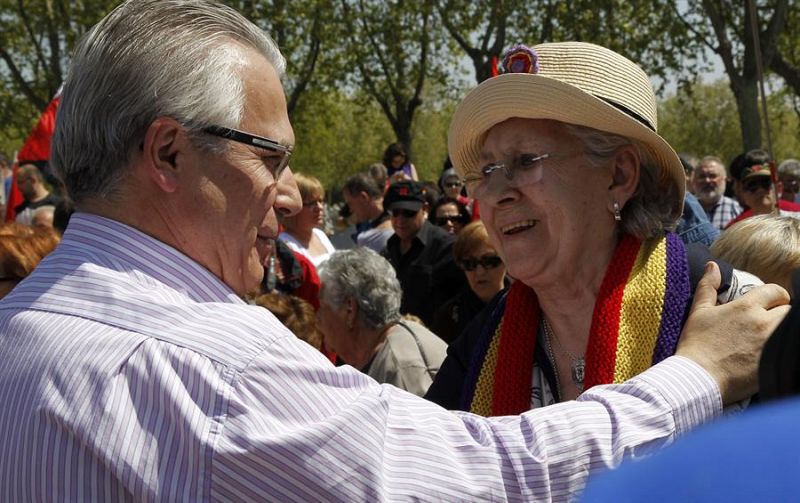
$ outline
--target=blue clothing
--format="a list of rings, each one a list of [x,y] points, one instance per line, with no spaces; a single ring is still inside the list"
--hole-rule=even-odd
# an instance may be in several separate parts
[[[643,461],[624,464],[617,470],[605,473],[590,480],[582,502],[681,502],[704,501],[736,502],[797,501],[797,484],[795,478],[800,471],[800,404],[800,399],[793,399],[746,412],[729,420],[714,424],[682,438],[673,446]]]
[[[705,211],[702,207],[697,199],[693,194],[686,192],[684,199],[684,207],[682,216],[677,228],[676,232],[687,245],[691,243],[700,243],[709,246],[719,237],[720,230],[711,224]]]

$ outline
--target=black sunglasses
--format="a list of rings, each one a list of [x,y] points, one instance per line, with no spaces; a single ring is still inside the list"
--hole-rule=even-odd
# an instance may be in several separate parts
[[[770,177],[766,176],[756,176],[742,182],[742,186],[745,191],[750,192],[755,192],[761,189],[770,189],[772,182]]]
[[[435,225],[439,226],[443,226],[449,223],[462,223],[463,219],[461,215],[455,215],[453,216],[444,216],[435,218],[434,221]]]
[[[283,154],[277,158],[268,166],[275,180],[279,178],[282,172],[288,165],[294,147],[283,145],[273,140],[230,128],[218,126],[210,126],[203,129],[204,132],[211,135],[221,137],[233,141],[265,149]]]
[[[389,212],[392,217],[401,217],[409,219],[414,217],[418,214],[419,210],[415,211],[414,210],[400,209],[391,209]]]
[[[459,262],[459,266],[466,271],[474,271],[479,265],[486,269],[494,269],[502,264],[502,259],[496,255],[485,255],[479,258],[465,258]]]

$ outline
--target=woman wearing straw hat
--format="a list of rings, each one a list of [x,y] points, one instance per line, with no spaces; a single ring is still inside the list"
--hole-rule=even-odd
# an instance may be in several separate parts
[[[449,133],[449,151],[455,167],[465,181],[469,196],[480,202],[481,215],[494,245],[516,283],[493,301],[448,350],[448,356],[427,396],[446,407],[468,410],[484,415],[506,415],[575,398],[589,386],[626,380],[674,353],[696,281],[689,270],[702,270],[706,259],[686,250],[680,238],[671,232],[681,214],[686,179],[677,154],[657,133],[655,98],[647,75],[634,63],[608,49],[585,43],[571,42],[512,47],[503,59],[504,74],[483,82],[458,105]],[[756,278],[728,269],[731,286],[720,297],[723,302],[738,294],[746,284],[760,283]]]

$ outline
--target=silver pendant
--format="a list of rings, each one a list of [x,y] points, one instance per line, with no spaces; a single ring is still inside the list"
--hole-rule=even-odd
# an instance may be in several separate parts
[[[584,381],[585,359],[583,358],[579,358],[572,361],[571,370],[571,376],[574,383],[582,389]]]

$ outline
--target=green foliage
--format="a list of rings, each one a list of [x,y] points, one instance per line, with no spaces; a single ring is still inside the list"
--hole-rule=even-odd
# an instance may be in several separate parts
[[[723,159],[726,163],[743,151],[737,108],[734,96],[725,80],[720,80],[711,84],[696,83],[691,89],[681,89],[677,94],[666,99],[659,104],[659,132],[673,147],[676,151],[690,154],[700,157],[707,155],[715,155]],[[785,92],[776,92],[771,94],[768,102],[775,158],[779,160],[800,155],[800,123]]]

